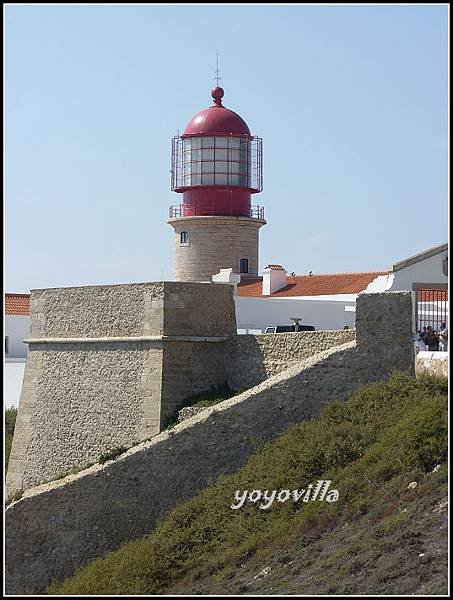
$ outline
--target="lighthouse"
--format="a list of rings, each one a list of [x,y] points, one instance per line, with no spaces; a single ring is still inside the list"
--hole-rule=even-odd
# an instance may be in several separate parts
[[[222,269],[230,268],[244,278],[258,275],[259,229],[266,224],[263,206],[252,205],[251,196],[262,191],[262,138],[252,135],[246,123],[238,114],[222,105],[224,90],[218,85],[210,91],[214,103],[191,118],[182,135],[175,136],[172,141],[171,190],[183,196],[180,204],[170,206],[168,223],[174,228],[174,280],[179,281],[211,281],[211,277]]]

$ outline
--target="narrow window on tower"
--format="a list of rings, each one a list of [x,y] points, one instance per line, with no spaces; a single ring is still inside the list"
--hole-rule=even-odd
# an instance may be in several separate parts
[[[186,231],[182,231],[180,234],[180,245],[185,246],[189,245],[189,233]]]
[[[247,258],[244,258],[240,259],[240,273],[247,273],[249,272],[248,267],[248,260]]]

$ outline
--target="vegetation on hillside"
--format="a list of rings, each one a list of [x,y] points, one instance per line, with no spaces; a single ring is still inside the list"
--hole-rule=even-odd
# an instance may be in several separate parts
[[[150,594],[165,593],[172,587],[182,593],[204,581],[215,582],[231,593],[228,583],[243,566],[258,556],[271,555],[285,548],[296,535],[299,548],[338,526],[374,516],[379,534],[373,536],[366,530],[361,532],[355,548],[358,562],[366,546],[375,553],[375,562],[393,552],[392,537],[404,525],[407,515],[397,510],[399,497],[422,490],[425,478],[436,466],[445,464],[447,453],[447,380],[430,377],[418,379],[396,372],[389,380],[361,387],[345,402],[334,401],[327,404],[318,419],[293,426],[272,442],[260,448],[238,472],[222,477],[195,497],[175,507],[152,533],[141,539],[126,543],[116,551],[95,561],[60,585],[54,581],[47,592],[63,594]],[[323,502],[274,502],[269,510],[260,510],[257,505],[248,502],[239,510],[230,509],[236,490],[263,490],[300,489],[320,479],[332,480],[332,486],[339,490],[339,501],[330,504]],[[341,568],[339,557],[330,557],[332,585],[351,578],[348,569],[356,568],[349,563]],[[408,490],[406,486],[413,481],[419,482],[419,488]],[[393,575],[384,565],[382,575],[391,579]],[[410,570],[411,565],[403,565],[399,568]],[[328,580],[324,592],[330,589]]]
[[[185,407],[202,408],[213,406],[225,400],[233,397],[245,391],[244,389],[234,390],[230,388],[227,384],[214,386],[208,391],[205,391],[188,397],[179,405],[178,412]],[[163,429],[169,429],[180,423],[176,415],[167,419],[164,425]]]
[[[372,502],[367,510],[352,516],[346,510],[325,521],[308,519],[299,526],[291,526],[278,537],[265,543],[252,555],[226,573],[207,573],[202,577],[190,574],[164,590],[165,594],[176,595],[272,594],[277,595],[361,594],[376,595],[439,595],[447,592],[448,556],[447,532],[448,528],[448,467],[445,463],[437,469],[418,477],[417,488],[407,487],[412,474],[404,473],[382,484],[371,498]]]
[[[6,409],[5,410],[5,467],[7,470],[10,455],[13,437],[17,414],[17,407],[11,407]]]

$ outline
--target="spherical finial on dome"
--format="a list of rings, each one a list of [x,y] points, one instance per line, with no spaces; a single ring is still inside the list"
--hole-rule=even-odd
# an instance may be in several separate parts
[[[221,99],[222,99],[224,95],[224,91],[221,87],[217,86],[212,89],[211,94],[211,95],[214,100],[214,104],[221,106]]]

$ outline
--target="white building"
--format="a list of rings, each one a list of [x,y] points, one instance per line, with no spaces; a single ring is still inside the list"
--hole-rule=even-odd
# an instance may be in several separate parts
[[[235,288],[235,301],[238,333],[258,333],[264,331],[268,326],[291,325],[293,318],[300,319],[300,325],[312,325],[317,329],[341,329],[355,326],[355,303],[357,294],[365,289],[373,280],[385,272],[325,274],[321,275],[289,275],[281,265],[268,265],[263,271],[263,277],[242,277],[232,272],[232,269],[223,269],[213,277],[213,282],[234,284]]]
[[[387,273],[378,277],[367,287],[366,292],[378,292],[408,290],[416,292],[416,326],[417,330],[429,325],[438,331],[443,322],[448,323],[448,244],[442,244],[400,261],[391,266]]]
[[[400,261],[391,266],[386,273],[376,278],[367,288],[366,292],[398,291],[405,290],[417,291],[423,289],[442,289],[446,290],[448,287],[448,244],[442,244],[408,258]]]
[[[214,282],[234,284],[236,293],[235,299],[238,333],[255,333],[264,331],[269,326],[292,324],[291,318],[300,318],[303,325],[311,325],[318,329],[341,329],[355,326],[355,306],[357,295],[361,292],[375,292],[405,290],[415,291],[417,296],[417,309],[416,316],[418,327],[429,323],[437,330],[443,321],[448,322],[447,292],[448,282],[448,244],[443,244],[396,263],[385,271],[377,272],[296,275],[290,274],[280,265],[268,265],[263,271],[262,277],[240,276],[225,268],[212,278]]]
[[[6,407],[14,406],[18,406],[28,348],[28,346],[22,341],[29,336],[30,319],[29,314],[29,306],[30,294],[17,294],[5,293],[5,344],[4,348],[5,362],[4,394]]]
[[[355,326],[355,303],[357,295],[362,290],[381,273],[350,273],[319,275],[288,275],[285,269],[279,265],[269,265],[263,272],[263,278],[244,278],[237,287],[236,306],[238,333],[251,333],[265,330],[267,326],[284,325],[291,325],[291,318],[301,319],[300,324],[313,326],[317,329],[342,329],[346,326],[350,328]]]
[[[28,347],[23,341],[29,334],[30,317],[29,316],[30,294],[19,294],[5,293],[5,356],[6,362],[13,361],[17,359],[25,360],[27,353]]]

